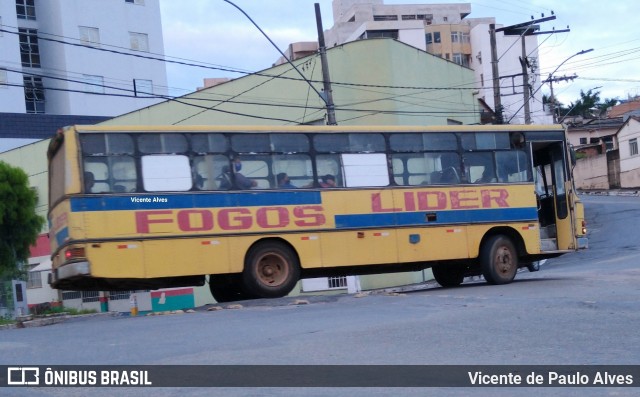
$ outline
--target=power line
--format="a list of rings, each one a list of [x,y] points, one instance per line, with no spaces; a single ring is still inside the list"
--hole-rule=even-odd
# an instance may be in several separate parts
[[[44,37],[39,33],[35,36],[40,40],[50,41],[60,44],[67,45],[115,54],[168,63],[220,71],[244,74],[248,76],[256,76],[281,79],[302,82],[307,82],[300,78],[276,75],[260,72],[249,72],[231,68],[210,66],[188,62],[171,60],[161,58],[142,54],[122,51],[99,47],[94,46],[87,44],[74,43],[62,40]],[[341,82],[332,82],[332,84],[346,86],[350,86],[376,88],[405,89],[410,90],[476,90],[480,88],[476,87],[431,87],[409,86],[398,86]],[[21,33],[0,28],[0,32],[18,35]],[[308,82],[322,84],[321,80],[308,80]]]

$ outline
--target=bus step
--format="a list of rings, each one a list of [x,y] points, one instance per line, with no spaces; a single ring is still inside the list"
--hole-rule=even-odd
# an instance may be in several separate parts
[[[556,251],[558,248],[557,244],[557,240],[554,238],[542,238],[541,241],[541,251]]]

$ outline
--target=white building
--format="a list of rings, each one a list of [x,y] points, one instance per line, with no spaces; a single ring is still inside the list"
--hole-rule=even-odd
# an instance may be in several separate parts
[[[5,0],[0,3],[0,55],[0,113],[42,113],[56,115],[114,116],[157,103],[159,99],[143,97],[166,94],[167,81],[165,64],[160,60],[150,60],[142,57],[163,58],[164,49],[159,0]]]
[[[383,0],[333,0],[334,26],[325,32],[325,39],[328,47],[339,45],[347,42],[369,38],[384,37],[392,38],[474,70],[475,79],[468,84],[468,88],[477,88],[478,98],[484,101],[491,109],[495,109],[489,25],[495,23],[494,18],[466,18],[471,12],[471,3],[443,4],[427,4],[385,5]],[[525,122],[522,70],[520,59],[522,53],[521,38],[517,36],[506,36],[500,32],[496,34],[502,105],[504,110],[504,120],[516,124]],[[528,67],[530,91],[536,93],[535,98],[529,101],[531,122],[538,124],[552,123],[552,119],[544,112],[540,88],[542,81],[539,72],[537,36],[526,36],[525,46],[529,67]]]

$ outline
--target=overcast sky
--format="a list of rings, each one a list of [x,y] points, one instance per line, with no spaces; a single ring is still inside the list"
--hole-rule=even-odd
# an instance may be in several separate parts
[[[540,47],[539,53],[542,78],[547,78],[563,61],[579,51],[594,48],[594,52],[574,57],[563,65],[553,76],[578,74],[579,78],[571,82],[554,83],[554,93],[565,104],[578,99],[580,91],[598,87],[602,98],[623,98],[640,94],[640,29],[637,17],[640,13],[640,0],[500,0],[471,0],[472,12],[468,17],[495,17],[497,23],[506,26],[528,21],[533,17],[549,16],[552,9],[558,19],[541,24],[542,30],[570,28],[571,32],[538,36]],[[242,13],[223,0],[191,0],[187,1],[160,0],[164,33],[165,54],[215,67],[253,72],[268,68],[280,55]],[[257,23],[283,51],[290,42],[317,40],[314,10],[314,3],[320,3],[325,30],[333,25],[331,0],[232,0]],[[172,65],[167,65],[171,95],[183,95],[202,85],[205,77],[239,77],[243,75],[221,70]],[[385,0],[385,4],[420,4],[426,1],[396,0]],[[438,0],[433,3],[459,3],[460,1]],[[541,92],[548,94],[549,90],[546,85]]]

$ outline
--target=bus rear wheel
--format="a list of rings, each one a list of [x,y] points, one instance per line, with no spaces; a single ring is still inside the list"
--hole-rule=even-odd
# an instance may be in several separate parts
[[[241,283],[242,283],[241,277],[238,275],[210,275],[209,280],[209,285],[210,291],[213,297],[218,303],[223,303],[251,299],[251,297],[243,291]]]
[[[456,287],[463,283],[464,277],[464,267],[459,265],[450,265],[442,264],[440,265],[436,265],[432,267],[432,271],[434,278],[441,286],[446,288],[451,287]]]
[[[483,276],[488,283],[496,285],[511,283],[515,277],[518,267],[518,258],[516,250],[511,240],[507,237],[503,235],[496,235],[489,238],[483,245],[480,252],[480,262]]]
[[[275,241],[259,243],[250,249],[245,260],[245,266],[242,276],[245,290],[251,294],[261,298],[274,298],[286,296],[295,286],[300,276],[300,265],[296,254],[289,246],[281,242]]]

